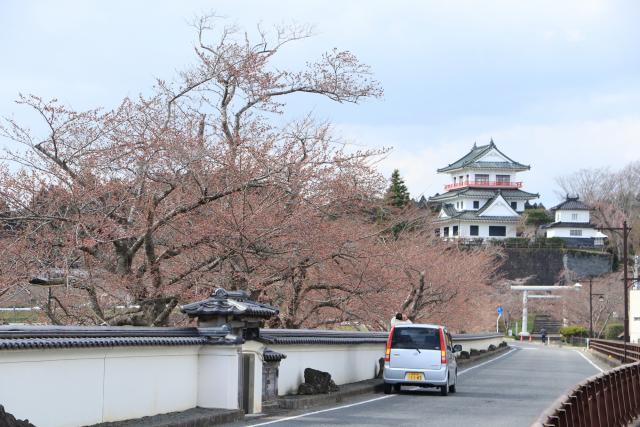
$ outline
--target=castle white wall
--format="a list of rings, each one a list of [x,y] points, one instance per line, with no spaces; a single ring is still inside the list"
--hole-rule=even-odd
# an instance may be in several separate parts
[[[489,181],[494,182],[497,180],[496,177],[498,175],[508,175],[511,182],[517,182],[517,174],[512,171],[507,172],[491,171],[476,169],[478,170],[471,169],[457,172],[449,172],[450,182],[453,183],[453,178],[456,177],[456,183],[460,181],[460,177],[462,176],[463,182],[468,181],[476,181],[476,175],[489,175]]]
[[[590,212],[587,210],[557,210],[555,214],[555,222],[562,222],[585,223],[590,223]]]
[[[592,238],[601,237],[601,233],[594,229],[586,228],[573,228],[555,227],[547,230],[547,237],[550,238],[554,237],[567,238]],[[571,230],[581,230],[581,236],[571,235]]]
[[[447,225],[440,225],[440,236],[444,238],[444,227],[449,226],[449,234],[448,238],[455,238],[452,234],[452,229],[454,225],[459,226],[459,233],[458,238],[479,238],[500,239],[516,237],[517,230],[516,229],[516,225],[512,224],[492,224],[468,222],[458,222]],[[489,225],[506,226],[506,237],[493,236],[489,236]],[[471,236],[470,231],[471,225],[479,225],[479,236]]]

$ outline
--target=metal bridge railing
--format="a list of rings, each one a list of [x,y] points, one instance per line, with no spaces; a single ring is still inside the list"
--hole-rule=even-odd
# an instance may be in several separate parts
[[[640,415],[640,361],[632,364],[622,366],[590,378],[577,385],[573,390],[557,399],[539,418],[531,427],[593,427],[626,426]]]

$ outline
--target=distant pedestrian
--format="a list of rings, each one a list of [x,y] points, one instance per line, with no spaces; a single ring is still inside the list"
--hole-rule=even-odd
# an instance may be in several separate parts
[[[547,332],[545,328],[544,328],[540,330],[541,335],[542,343],[546,345],[547,343]]]

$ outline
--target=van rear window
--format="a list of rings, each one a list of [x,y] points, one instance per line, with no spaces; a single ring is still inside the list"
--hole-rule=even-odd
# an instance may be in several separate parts
[[[391,347],[397,349],[415,349],[438,350],[440,349],[440,342],[439,329],[429,328],[395,328],[392,340]]]

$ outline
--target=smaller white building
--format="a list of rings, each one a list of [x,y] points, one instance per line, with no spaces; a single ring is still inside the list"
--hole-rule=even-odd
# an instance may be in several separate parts
[[[552,238],[554,237],[561,238],[571,247],[603,246],[606,235],[596,229],[590,220],[590,214],[591,208],[579,200],[579,197],[571,197],[567,196],[566,200],[551,209],[555,217],[554,222],[543,226],[546,231],[546,238]]]

